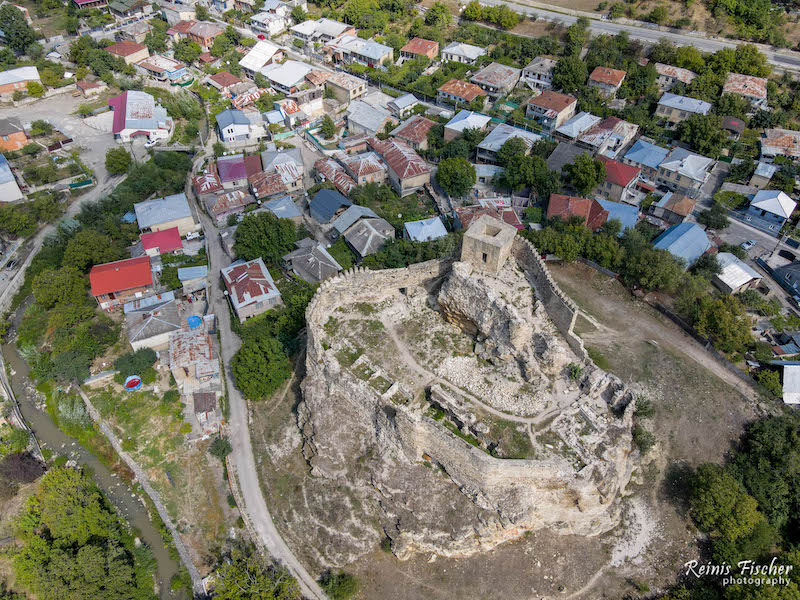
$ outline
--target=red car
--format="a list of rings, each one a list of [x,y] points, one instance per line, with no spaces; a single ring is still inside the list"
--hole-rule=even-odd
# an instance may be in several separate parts
[[[261,40],[266,40],[266,36],[264,34],[260,34],[256,37]]]

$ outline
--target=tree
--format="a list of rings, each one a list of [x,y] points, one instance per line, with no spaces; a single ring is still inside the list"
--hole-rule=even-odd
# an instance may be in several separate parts
[[[472,21],[479,21],[483,19],[482,11],[482,7],[478,1],[479,0],[473,0],[467,4],[463,11],[462,16],[465,20]]]
[[[210,52],[214,57],[221,57],[225,55],[233,46],[230,40],[227,36],[223,35],[218,35],[214,40]]]
[[[210,18],[210,14],[207,8],[203,5],[197,4],[195,7],[195,16],[198,21],[206,21]]]
[[[697,259],[692,267],[693,274],[710,280],[715,275],[721,273],[721,267],[717,258],[715,255],[708,254],[704,254]]]
[[[668,20],[669,16],[669,12],[667,7],[663,5],[658,5],[648,14],[647,19],[651,22],[655,23],[659,25],[663,25]]]
[[[111,238],[94,229],[86,229],[79,230],[67,243],[62,264],[69,265],[82,272],[87,272],[92,266],[118,260],[125,258],[125,251],[118,245],[112,242]]]
[[[718,465],[704,464],[699,466],[690,483],[691,489],[690,493],[691,513],[699,528],[715,537],[734,541],[751,533],[763,516],[759,513],[756,500],[750,496],[740,482]]]
[[[215,596],[221,600],[248,600],[257,598],[261,600],[299,600],[301,596],[300,590],[296,581],[284,567],[274,564],[265,565],[259,555],[250,548],[234,548],[229,558],[216,572],[216,583]]]
[[[567,93],[577,93],[583,88],[588,75],[587,66],[578,56],[571,55],[560,59],[553,69],[553,86]]]
[[[437,0],[428,10],[425,17],[425,24],[441,30],[449,26],[452,20],[452,16],[448,7],[442,2]]]
[[[780,376],[778,372],[768,369],[763,369],[756,374],[756,380],[770,392],[775,397],[780,399],[783,395],[783,388],[780,381]]]
[[[26,85],[27,93],[29,96],[36,97],[40,97],[44,95],[45,90],[42,84],[38,82],[34,81],[29,81]]]
[[[343,572],[335,573],[329,570],[323,574],[319,581],[320,585],[331,600],[348,600],[354,597],[358,593],[360,586],[359,582],[356,577]]]
[[[114,361],[114,369],[119,372],[123,379],[131,375],[141,375],[148,369],[152,368],[157,359],[156,352],[149,348],[142,348],[134,352],[130,352],[122,355]]]
[[[259,400],[267,397],[274,393],[291,374],[291,365],[280,343],[275,337],[265,336],[258,339],[247,339],[236,353],[232,360],[232,369],[237,385],[245,397],[251,400]]]
[[[577,189],[578,193],[584,195],[588,194],[599,184],[604,180],[606,172],[604,163],[594,158],[589,153],[584,153],[575,158],[573,162],[565,167],[569,177],[570,183]]]
[[[703,211],[698,215],[697,220],[700,223],[706,226],[707,228],[719,231],[727,228],[730,224],[730,220],[727,214],[727,210],[720,204],[714,203],[710,209]]]
[[[13,50],[20,53],[24,52],[30,45],[36,41],[36,33],[28,24],[23,14],[18,8],[11,4],[7,4],[0,7],[0,19],[6,44]]]
[[[191,64],[196,61],[202,52],[201,46],[188,38],[183,38],[174,45],[174,58],[187,64]]]
[[[115,175],[124,174],[129,170],[132,163],[132,158],[129,152],[124,147],[120,146],[109,149],[106,153],[105,162],[106,169],[110,174]]]
[[[232,447],[229,441],[225,437],[220,437],[215,439],[209,448],[209,453],[221,461],[224,461],[226,457],[232,453]]]
[[[245,260],[252,260],[260,257],[269,265],[276,265],[280,263],[282,257],[293,248],[294,243],[297,239],[297,233],[295,225],[290,220],[279,219],[269,212],[245,216],[239,225],[235,233],[234,248],[237,256]]]
[[[323,118],[322,123],[320,129],[320,134],[326,139],[332,139],[336,134],[336,128],[335,124],[332,119],[327,113]]]
[[[296,24],[308,20],[308,14],[303,10],[301,6],[295,6],[291,12],[291,17]]]
[[[34,277],[32,286],[34,299],[38,305],[45,309],[49,309],[59,303],[82,304],[87,300],[87,287],[85,278],[81,273],[71,266],[67,266],[59,269],[45,269]]]
[[[445,192],[452,196],[458,197],[463,196],[472,189],[476,181],[476,173],[475,169],[468,161],[463,158],[449,158],[440,161],[436,176],[436,180]]]
[[[706,115],[694,114],[679,124],[678,129],[680,140],[690,144],[699,153],[707,156],[716,157],[727,139],[727,135],[722,128],[722,121],[721,117],[711,114]]]

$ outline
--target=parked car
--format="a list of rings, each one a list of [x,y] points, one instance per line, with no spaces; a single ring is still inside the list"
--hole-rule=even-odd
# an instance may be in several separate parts
[[[743,249],[743,250],[748,251],[752,248],[757,244],[757,240],[748,240],[744,242],[739,246]]]
[[[790,300],[797,308],[800,308],[800,296],[796,295],[793,295]]]
[[[8,270],[13,270],[17,265],[17,260],[12,260],[7,263],[5,268]]]
[[[261,40],[266,40],[266,36],[264,34],[260,34],[256,37]]]
[[[148,140],[144,145],[145,148],[150,148],[154,146],[158,143],[158,140],[156,139],[152,140]]]

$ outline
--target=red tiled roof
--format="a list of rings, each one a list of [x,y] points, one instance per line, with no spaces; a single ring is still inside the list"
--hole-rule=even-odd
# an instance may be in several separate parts
[[[636,167],[622,163],[601,155],[596,158],[605,164],[606,170],[606,174],[605,181],[614,184],[625,187],[639,175],[640,169]]]
[[[308,73],[305,77],[312,85],[317,86],[322,85],[332,74],[332,73],[325,71],[315,69]]]
[[[484,96],[488,95],[485,91],[475,84],[455,79],[451,79],[440,87],[438,91],[452,95],[461,98],[466,101],[469,102],[480,96]]]
[[[199,55],[198,60],[201,62],[207,63],[211,63],[217,60],[217,58],[213,56],[210,52],[206,52]]]
[[[245,168],[248,179],[263,171],[260,155],[256,154],[257,155],[249,155],[244,158]]]
[[[142,245],[145,250],[158,248],[159,253],[166,253],[182,249],[182,244],[179,230],[176,226],[172,228],[148,233],[141,234]]]
[[[101,86],[97,82],[84,80],[80,80],[76,82],[76,87],[84,91],[91,89],[99,88]]]
[[[215,162],[210,162],[203,173],[193,178],[193,186],[196,194],[201,195],[216,192],[222,189],[222,185],[218,176]]]
[[[264,297],[275,293],[275,288],[271,282],[262,259],[258,258],[223,270],[223,277],[230,296],[234,299],[236,306],[247,305],[259,302]]]
[[[217,162],[217,168],[220,180],[222,183],[248,178],[243,155],[235,155],[227,157],[220,157]]]
[[[438,53],[438,49],[439,45],[438,42],[423,39],[416,37],[409,42],[400,49],[401,52],[405,52],[413,54],[426,55],[432,54],[434,52]]]
[[[242,82],[239,78],[226,71],[223,71],[210,77],[210,80],[214,81],[218,85],[223,88]]]
[[[390,139],[382,141],[377,138],[370,138],[367,142],[401,180],[430,172],[430,167],[415,151],[402,140]]]
[[[356,182],[352,179],[338,163],[331,158],[324,158],[315,162],[314,167],[319,175],[321,175],[324,179],[333,183],[339,192],[346,196],[357,186]]]
[[[427,135],[429,131],[436,123],[420,115],[416,115],[408,120],[392,131],[391,135],[406,140],[416,143],[422,143],[427,139]]]
[[[559,217],[565,220],[574,216],[581,217],[584,221],[587,227],[593,231],[599,229],[607,220],[609,215],[608,210],[604,209],[597,200],[556,194],[551,194],[548,205],[547,218],[550,219]]]
[[[168,29],[168,35],[182,34],[186,35],[191,28],[197,23],[193,20],[182,20],[177,23]]]
[[[149,256],[129,259],[93,266],[90,272],[91,294],[95,296],[122,291],[134,288],[152,285],[152,276]]]
[[[126,57],[136,53],[142,50],[147,50],[146,46],[127,40],[105,47],[105,50],[117,56]]]
[[[520,230],[525,228],[511,207],[496,207],[475,205],[454,209],[461,224],[462,228],[466,229],[470,227],[473,222],[477,220],[480,216],[487,215],[502,221]]]
[[[531,99],[529,103],[535,106],[548,110],[553,110],[558,114],[577,101],[577,99],[571,96],[555,92],[551,90],[545,90],[540,95]]]
[[[622,82],[626,75],[625,71],[614,69],[608,67],[598,66],[592,72],[589,79],[596,82],[603,83],[614,86],[619,86]]]

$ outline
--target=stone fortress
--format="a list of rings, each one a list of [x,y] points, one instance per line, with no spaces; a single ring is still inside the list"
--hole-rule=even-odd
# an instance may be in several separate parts
[[[304,457],[310,466],[315,496],[322,489],[330,490],[324,514],[313,517],[324,534],[317,540],[319,559],[340,566],[371,550],[388,538],[397,557],[408,558],[416,551],[466,557],[543,527],[563,534],[596,535],[614,528],[620,521],[620,501],[640,459],[631,438],[633,395],[617,378],[600,370],[589,359],[578,336],[573,333],[576,309],[551,278],[536,249],[510,226],[484,215],[464,234],[460,261],[435,260],[401,269],[376,271],[354,268],[322,284],[307,308],[307,358],[298,415]]]

